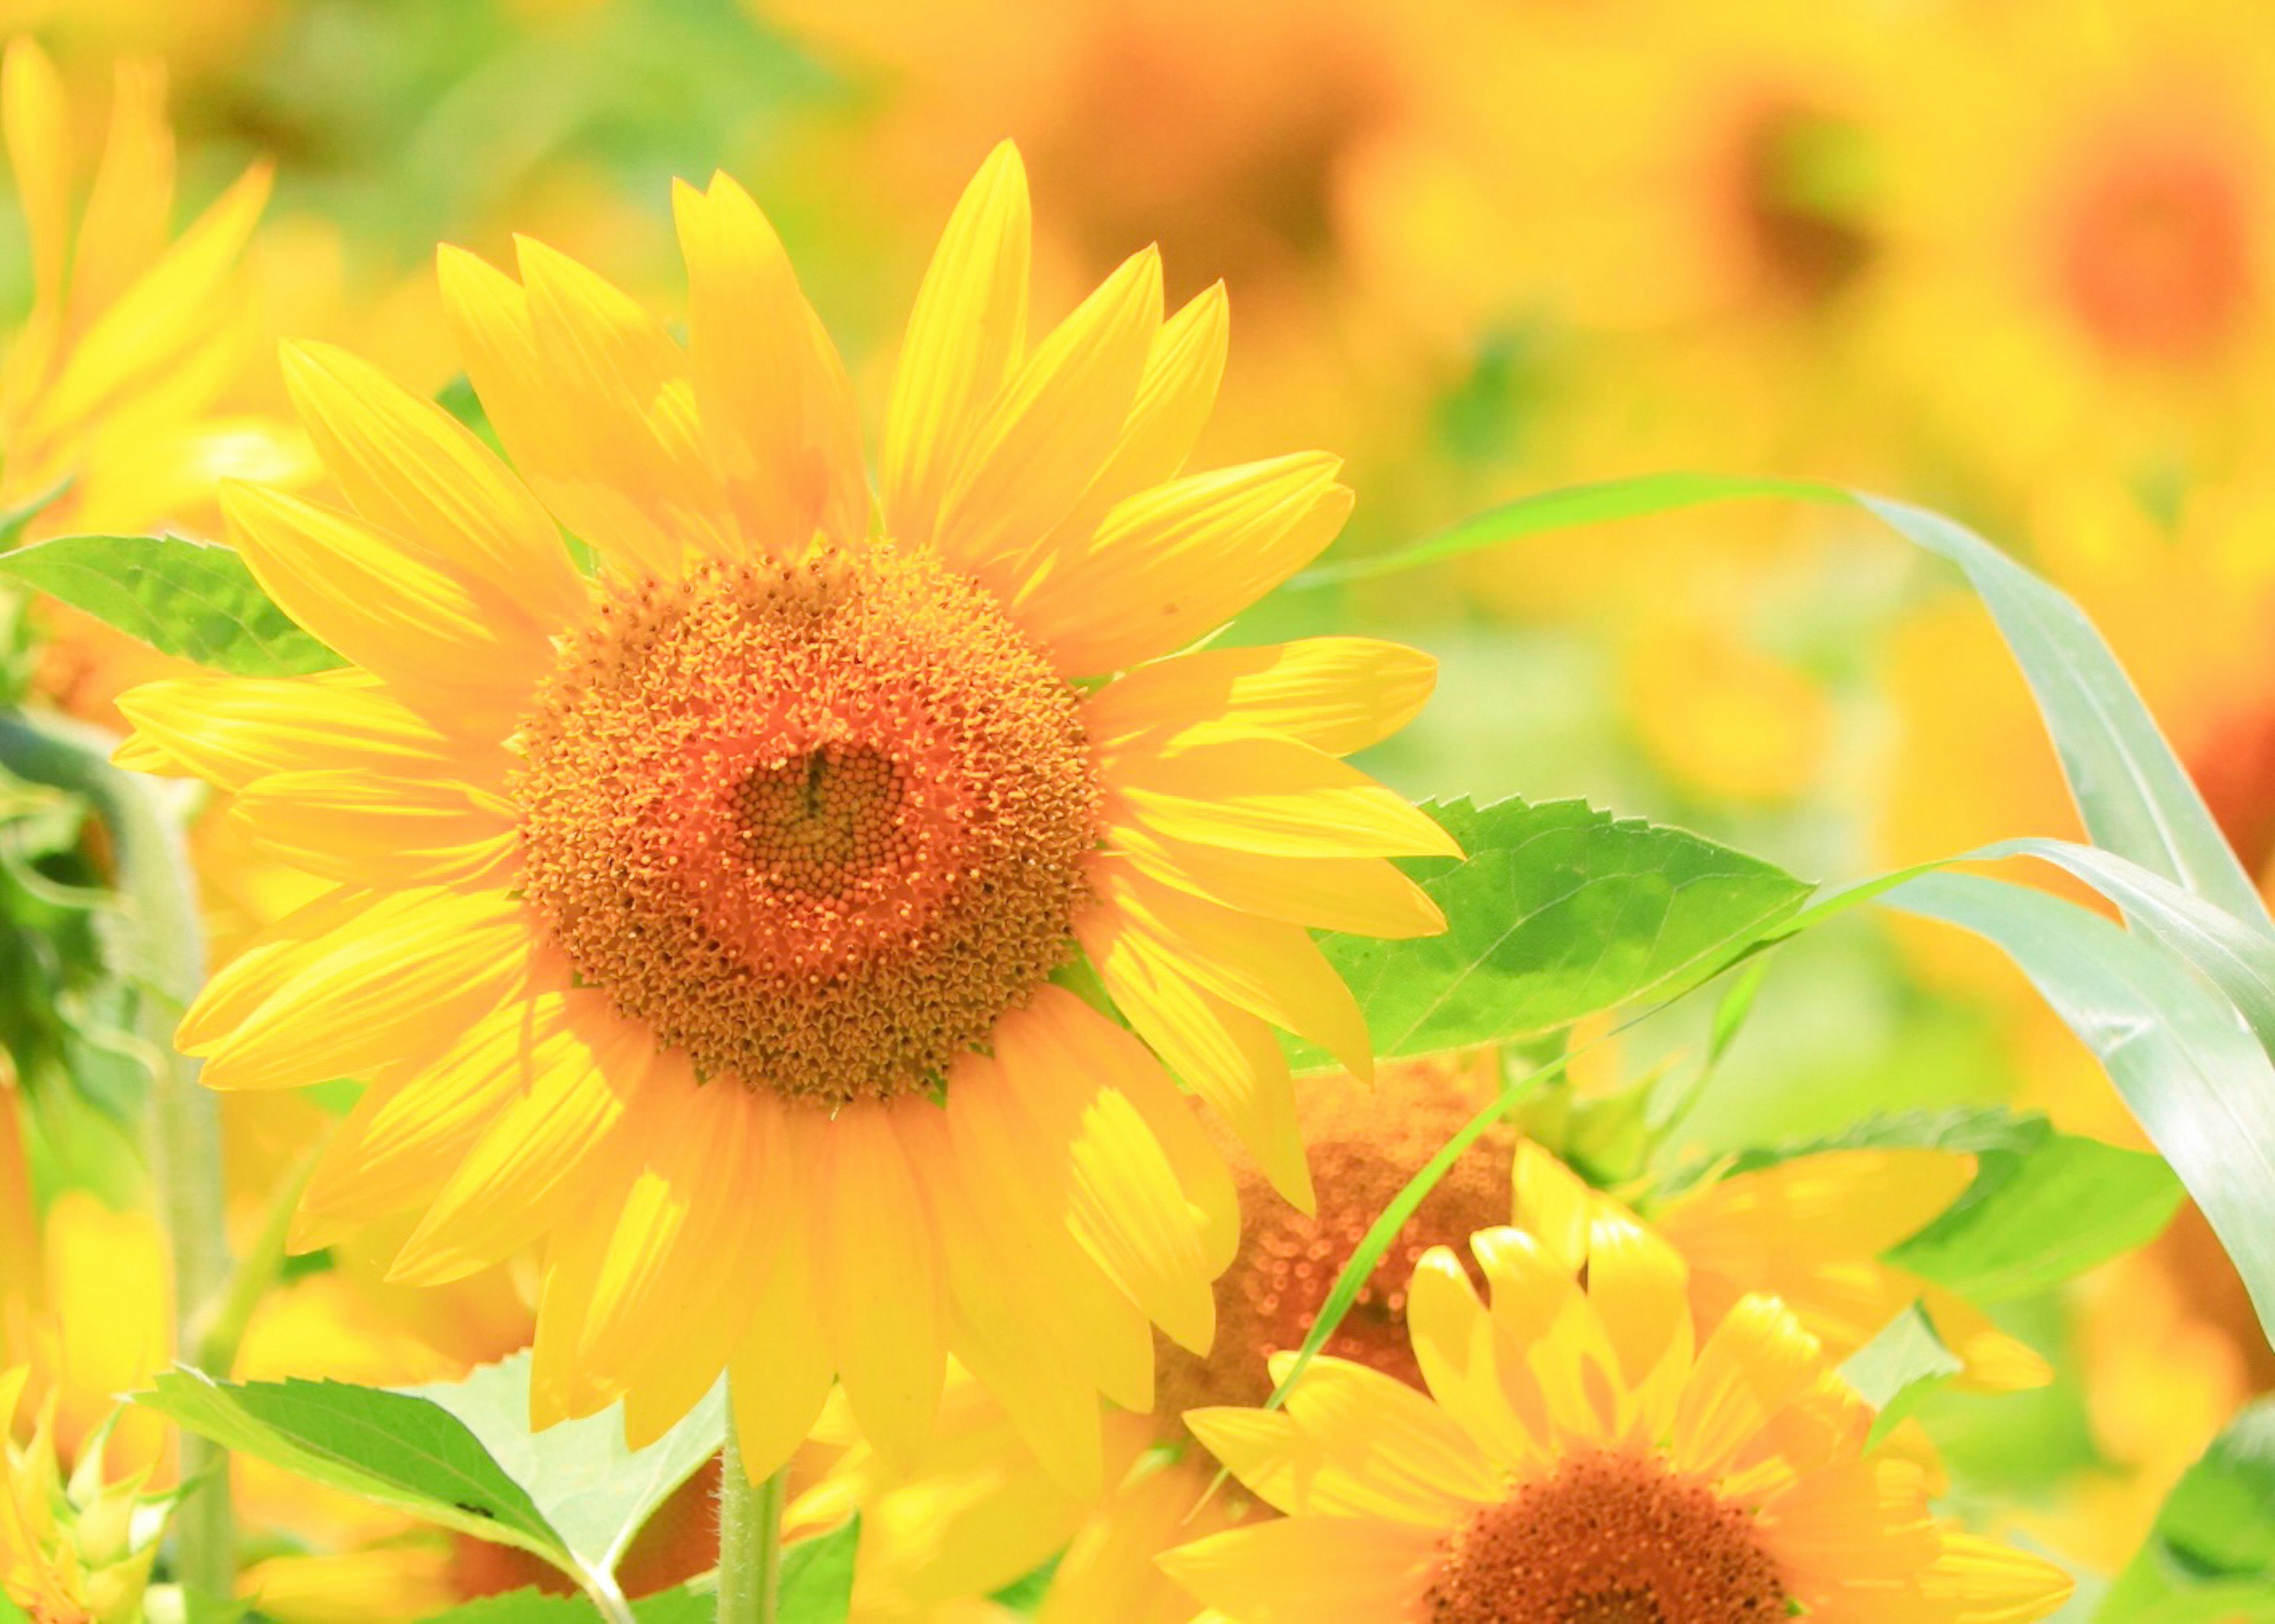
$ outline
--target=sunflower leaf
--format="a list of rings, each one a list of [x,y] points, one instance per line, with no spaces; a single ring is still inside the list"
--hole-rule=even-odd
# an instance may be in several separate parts
[[[344,661],[291,621],[262,589],[239,555],[229,548],[174,536],[71,535],[0,554],[0,570],[170,655],[239,676],[298,675],[336,668]]]
[[[2163,1624],[2187,1624],[2275,1615],[2275,1400],[2263,1399],[2241,1411],[2171,1491],[2142,1549],[2112,1585],[2101,1617]]]
[[[1390,1058],[1481,1045],[1561,1029],[1588,1015],[1650,998],[1669,998],[1725,968],[1798,910],[1812,887],[1772,865],[1679,829],[1619,818],[1576,800],[1536,804],[1511,798],[1479,808],[1465,799],[1424,807],[1462,844],[1464,859],[1417,859],[1403,865],[1448,917],[1444,934],[1397,941],[1328,935],[1321,945],[1361,1003],[1379,1054]],[[1324,1063],[1325,1056],[1299,1047],[1300,1063]]]
[[[782,1624],[844,1624],[850,1612],[855,1562],[861,1530],[858,1514],[826,1533],[787,1545],[782,1553],[779,1618]]]
[[[1872,1430],[1875,1440],[1910,1414],[1921,1400],[1964,1368],[1963,1362],[1945,1344],[1916,1302],[1900,1313],[1840,1366],[1840,1374],[1877,1413]]]
[[[166,1415],[191,1431],[321,1483],[486,1540],[516,1546],[573,1574],[575,1558],[524,1487],[515,1481],[459,1418],[423,1397],[329,1381],[223,1383],[185,1367],[159,1374],[153,1390],[135,1395],[135,1402]]]
[[[660,1439],[639,1451],[626,1447],[622,1414],[616,1408],[534,1432],[529,1428],[529,1354],[525,1351],[474,1371],[463,1381],[403,1389],[404,1394],[436,1404],[459,1422],[511,1479],[523,1487],[583,1574],[601,1577],[612,1574],[626,1546],[656,1509],[716,1452],[725,1426],[724,1386],[721,1383]]]
[[[593,1624],[597,1616],[593,1604],[583,1598],[549,1594],[531,1588],[481,1598],[427,1617],[421,1624]],[[639,1598],[630,1605],[637,1624],[710,1624],[716,1613],[715,1597],[687,1585]]]

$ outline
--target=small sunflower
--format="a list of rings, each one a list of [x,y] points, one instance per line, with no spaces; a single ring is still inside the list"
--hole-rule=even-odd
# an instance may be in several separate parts
[[[1060,1470],[1096,1480],[1098,1395],[1151,1407],[1152,1322],[1202,1348],[1237,1227],[1229,1178],[1169,1072],[1228,1118],[1285,1192],[1309,1197],[1281,1026],[1367,1068],[1364,1022],[1304,927],[1401,936],[1441,929],[1438,911],[1386,858],[1451,849],[1438,826],[1336,759],[1402,726],[1427,696],[1433,668],[1411,649],[1357,638],[1181,653],[1324,548],[1349,507],[1333,458],[1312,453],[1181,476],[1220,376],[1227,329],[1221,287],[1163,319],[1158,254],[1138,253],[1038,344],[1026,344],[1030,225],[1024,170],[1007,144],[965,192],[916,299],[870,495],[848,378],[760,211],[731,179],[675,197],[691,284],[688,343],[582,266],[524,240],[516,279],[446,248],[441,278],[471,378],[518,473],[443,412],[336,349],[288,347],[287,383],[349,511],[249,485],[224,492],[233,537],[265,587],[358,668],[311,680],[189,679],[132,693],[130,760],[197,773],[227,791],[253,840],[332,885],[218,973],[179,1029],[218,1088],[371,1079],[306,1194],[302,1243],[405,1210],[419,1214],[394,1276],[439,1283],[544,1243],[533,1402],[539,1424],[625,1401],[633,1438],[658,1436],[731,1365],[741,1444],[753,1473],[787,1458],[836,1379],[865,1433],[891,1455],[921,1442],[953,1351]],[[1130,1029],[1065,986],[1079,954]],[[563,528],[598,561],[580,574]]]
[[[1818,1344],[1773,1297],[1743,1297],[1698,1342],[1674,1252],[1634,1221],[1605,1213],[1594,1221],[1585,1284],[1536,1236],[1508,1227],[1478,1233],[1470,1248],[1492,1290],[1488,1307],[1450,1250],[1433,1249],[1414,1273],[1409,1308],[1414,1348],[1432,1396],[1364,1366],[1325,1357],[1305,1371],[1281,1413],[1228,1407],[1190,1412],[1187,1424],[1243,1484],[1288,1516],[1212,1536],[1165,1555],[1162,1565],[1194,1595],[1240,1624],[1478,1624],[1514,1619],[1654,1619],[1665,1624],[1727,1624],[1752,1618],[2006,1624],[2046,1617],[2067,1597],[2071,1582],[2051,1565],[1944,1526],[1929,1513],[1927,1477],[1917,1462],[1869,1446],[1873,1415],[1825,1362]]]

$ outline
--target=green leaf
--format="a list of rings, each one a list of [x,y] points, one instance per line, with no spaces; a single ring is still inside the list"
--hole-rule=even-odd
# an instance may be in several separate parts
[[[507,1474],[467,1427],[447,1410],[422,1397],[329,1381],[221,1383],[195,1371],[178,1369],[158,1375],[153,1391],[135,1395],[136,1401],[234,1451],[254,1456],[334,1488],[406,1511],[457,1531],[521,1548],[572,1573],[574,1559],[523,1487]]]
[[[2036,1114],[2019,1114],[1998,1106],[1962,1106],[1937,1110],[1920,1109],[1867,1116],[1833,1135],[1744,1150],[1728,1170],[1733,1174],[1756,1170],[1799,1157],[1843,1150],[1871,1149],[1930,1149],[1978,1154],[1995,1152],[2027,1153],[2041,1145],[2052,1131],[2044,1116]]]
[[[1910,1414],[1921,1400],[1964,1368],[1963,1362],[1945,1345],[1920,1306],[1914,1303],[1841,1364],[1840,1373],[1877,1413],[1871,1437],[1875,1440]]]
[[[1935,874],[1912,880],[1890,897],[1890,905],[1969,929],[2001,947],[2080,1039],[2096,1054],[2135,1115],[2205,1214],[2249,1288],[2264,1328],[2275,1332],[2275,1065],[2226,998],[2161,942],[2127,932],[2082,907],[2043,892],[1976,876]]]
[[[2037,699],[2085,825],[2096,843],[2170,879],[2255,927],[2269,925],[2268,910],[2107,644],[2073,601],[1965,527],[1924,509],[1812,481],[1674,472],[1550,490],[1502,504],[1400,552],[1324,566],[1300,578],[1299,584],[1319,584],[1388,573],[1546,533],[1734,499],[1774,497],[1863,509],[1916,545],[1959,566],[1992,615]]]
[[[2116,1579],[2099,1617],[2111,1620],[2152,1620],[2159,1624],[2275,1619],[2275,1399],[2264,1399],[2244,1409],[2173,1487],[2142,1549]]]
[[[434,1403],[457,1419],[511,1480],[525,1488],[541,1518],[586,1575],[611,1575],[627,1545],[658,1506],[719,1449],[726,1421],[724,1386],[719,1384],[660,1440],[638,1452],[626,1447],[621,1409],[614,1407],[593,1416],[560,1423],[538,1433],[529,1430],[529,1354],[525,1350],[498,1363],[477,1369],[461,1382],[405,1388],[405,1394]]]
[[[74,535],[56,538],[0,555],[1,570],[167,653],[238,676],[273,676],[304,674],[340,667],[343,660],[293,623],[267,595],[234,549],[174,536]]]
[[[1981,1155],[1977,1175],[1959,1200],[1922,1231],[1888,1254],[1888,1260],[1980,1303],[2041,1291],[2155,1238],[2170,1220],[2181,1198],[2181,1187],[2161,1158],[2076,1136],[2050,1134],[2043,1145],[2023,1154],[2004,1150]]]
[[[1322,948],[1362,1003],[1378,1054],[1387,1058],[1464,1047],[1555,1030],[1591,1014],[1649,997],[1669,997],[1719,971],[1798,909],[1812,888],[1777,867],[1681,830],[1614,817],[1576,800],[1536,804],[1512,798],[1479,809],[1465,800],[1424,808],[1462,842],[1465,859],[1421,859],[1403,865],[1445,911],[1450,924],[1442,935],[1395,941],[1329,935]],[[1306,1063],[1325,1061],[1315,1051],[1300,1050]]]
[[[861,1521],[858,1515],[824,1534],[790,1545],[783,1550],[781,1584],[780,1624],[845,1624],[850,1613]]]

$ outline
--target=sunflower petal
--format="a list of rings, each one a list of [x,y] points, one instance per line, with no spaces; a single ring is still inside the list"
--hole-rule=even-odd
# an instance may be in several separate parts
[[[1115,820],[1133,820],[1162,836],[1241,851],[1289,857],[1462,856],[1458,844],[1440,826],[1387,788],[1324,752],[1282,736],[1259,735],[1187,741],[1153,756],[1124,753],[1115,763],[1112,781]]]
[[[931,541],[950,479],[988,409],[1017,366],[1024,346],[1032,230],[1025,173],[1016,147],[1006,141],[994,149],[967,188],[952,215],[916,298],[893,389],[881,452],[882,495],[887,533],[911,544]]]
[[[1349,755],[1400,730],[1418,714],[1435,685],[1436,662],[1430,655],[1400,644],[1359,637],[1320,637],[1271,646],[1209,650],[1167,658],[1129,670],[1100,690],[1085,703],[1085,725],[1102,754],[1111,759],[1118,745],[1145,740],[1156,750],[1188,729],[1228,725],[1242,734],[1280,734],[1336,756]]]
[[[230,817],[256,845],[305,872],[343,883],[362,883],[382,888],[404,888],[474,880],[508,872],[518,850],[518,813],[511,802],[492,792],[442,780],[386,780],[356,769],[276,773],[248,784],[231,807]]]
[[[944,1379],[946,1306],[941,1266],[930,1220],[886,1107],[858,1106],[841,1111],[828,1125],[824,1138],[827,1165],[817,1180],[817,1292],[840,1379],[864,1433],[888,1460],[912,1460],[927,1437]],[[896,1282],[889,1293],[878,1289],[883,1280]]]

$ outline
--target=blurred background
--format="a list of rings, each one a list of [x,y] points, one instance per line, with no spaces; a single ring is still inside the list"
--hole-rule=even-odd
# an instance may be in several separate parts
[[[1493,502],[1558,484],[1670,468],[1823,476],[1945,509],[2023,556],[2082,601],[2118,649],[2254,872],[2275,858],[2275,47],[2262,0],[29,0],[0,5],[0,33],[33,34],[56,59],[87,151],[100,146],[121,59],[163,64],[188,215],[254,161],[274,162],[276,191],[254,241],[231,404],[253,422],[281,404],[267,345],[285,332],[337,338],[429,392],[455,381],[430,270],[438,240],[504,257],[517,231],[549,241],[667,312],[682,301],[669,181],[731,170],[767,207],[875,409],[923,259],[962,182],[999,138],[1017,139],[1032,170],[1043,302],[1062,307],[1130,251],[1160,240],[1174,298],[1224,280],[1235,322],[1227,397],[1202,454],[1228,461],[1317,444],[1345,455],[1360,499],[1346,554],[1394,548]],[[1383,581],[1281,592],[1239,630],[1251,638],[1358,627],[1419,643],[1444,662],[1434,707],[1369,766],[1415,796],[1573,797],[1697,828],[1834,882],[2013,835],[2077,832],[2027,695],[1981,609],[1949,574],[1850,517],[1759,503],[1545,539]],[[2013,1319],[2065,1372],[2040,1394],[1939,1401],[1931,1418],[1964,1494],[1995,1495],[2033,1537],[2105,1569],[2136,1545],[2165,1485],[2275,1368],[2209,1235],[2186,1212],[2160,1243]],[[1814,935],[1773,963],[1758,1008],[1688,1122],[1709,1148],[1831,1132],[1865,1112],[1999,1100],[2049,1112],[2065,1128],[2138,1142],[2099,1071],[2001,963],[1954,940],[1861,921]],[[99,711],[108,655],[64,648],[45,680]],[[15,215],[0,221],[0,298],[29,306],[32,258]],[[1608,1087],[1677,1059],[1682,1031],[1622,1054]],[[238,1122],[236,1156],[291,1134]]]

